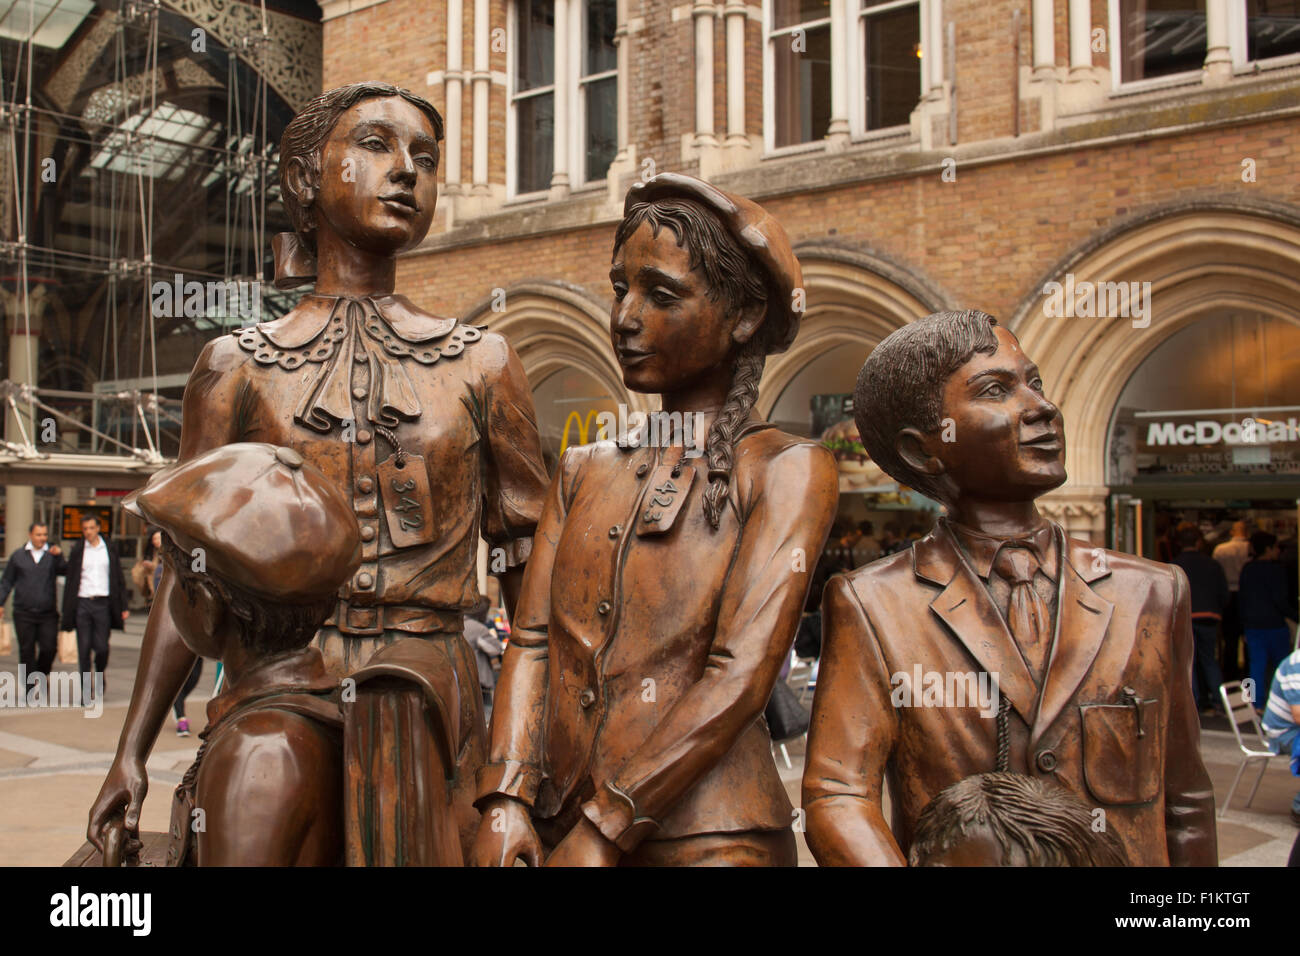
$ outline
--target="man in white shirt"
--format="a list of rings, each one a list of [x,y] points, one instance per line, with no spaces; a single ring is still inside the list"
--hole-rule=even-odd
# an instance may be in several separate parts
[[[1229,681],[1243,677],[1245,673],[1239,662],[1240,646],[1242,634],[1238,610],[1238,594],[1240,573],[1245,564],[1250,560],[1249,524],[1245,521],[1237,521],[1232,526],[1230,539],[1215,546],[1211,556],[1222,566],[1228,582],[1230,597],[1222,618],[1223,658],[1221,662],[1224,679]]]
[[[94,687],[93,675],[97,670],[101,676],[107,671],[110,629],[122,629],[127,616],[125,586],[119,557],[114,547],[100,535],[100,523],[94,515],[85,515],[81,523],[83,540],[74,547],[68,560],[63,612],[63,629],[77,631],[79,666],[85,688]],[[100,683],[101,692],[106,684]]]

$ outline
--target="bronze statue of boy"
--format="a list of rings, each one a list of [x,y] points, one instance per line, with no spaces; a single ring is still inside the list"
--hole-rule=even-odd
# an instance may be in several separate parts
[[[1190,685],[1192,641],[1187,580],[1180,569],[1066,538],[1061,528],[1040,516],[1034,500],[1065,481],[1061,414],[1047,398],[1037,369],[1010,332],[979,311],[932,314],[892,333],[871,353],[860,374],[854,397],[855,417],[867,452],[888,474],[947,506],[947,516],[912,548],[829,581],[824,594],[824,644],[803,784],[809,844],[820,864],[903,864],[921,811],[940,792],[963,778],[999,769],[1051,780],[1100,809],[1133,865],[1215,865],[1217,856],[1212,789],[1198,750],[1199,725]],[[919,671],[955,688],[991,676],[1002,698],[994,716],[981,716],[979,702],[895,693]],[[887,776],[892,796],[893,830],[884,819],[880,797]]]
[[[224,662],[226,681],[222,692],[208,703],[208,722],[200,752],[174,796],[168,864],[211,866],[341,865],[344,860],[342,715],[338,682],[327,674],[319,649],[309,646],[320,624],[333,612],[338,588],[354,573],[362,558],[359,528],[346,495],[292,449],[252,442],[221,446],[156,474],[145,488],[126,499],[125,509],[162,529],[164,560],[174,583],[166,592],[170,617],[188,651]]]

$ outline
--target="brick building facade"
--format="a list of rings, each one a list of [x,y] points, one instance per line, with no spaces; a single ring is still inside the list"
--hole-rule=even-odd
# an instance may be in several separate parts
[[[894,327],[939,308],[974,307],[990,312],[1019,335],[1065,415],[1070,483],[1051,496],[1047,510],[1076,534],[1133,548],[1144,523],[1149,552],[1154,508],[1200,499],[1266,509],[1295,496],[1300,429],[1284,427],[1300,401],[1300,168],[1300,4],[1234,0],[820,0],[678,4],[654,0],[557,0],[324,0],[324,86],[370,79],[392,81],[428,96],[448,120],[439,215],[429,239],[400,262],[398,286],[427,308],[474,318],[509,335],[533,382],[544,430],[565,429],[584,399],[645,404],[624,390],[608,341],[610,245],[628,182],[655,171],[682,170],[761,202],[784,222],[804,265],[808,312],[794,348],[769,360],[758,410],[788,427],[810,430],[809,399],[851,391],[854,373],[871,347]],[[1221,426],[1251,416],[1283,428],[1254,442],[1155,447],[1146,439],[1202,410]],[[1047,291],[1057,281],[1068,291],[1112,289],[1108,310],[1084,306],[1054,316]],[[1144,318],[1106,283],[1121,283],[1148,296]]]

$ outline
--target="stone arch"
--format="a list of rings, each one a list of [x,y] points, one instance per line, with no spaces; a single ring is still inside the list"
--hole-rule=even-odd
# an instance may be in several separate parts
[[[1150,211],[1098,233],[1053,266],[1019,305],[1008,325],[1041,369],[1050,397],[1060,406],[1065,422],[1069,484],[1051,497],[1085,508],[1096,531],[1104,514],[1106,448],[1113,411],[1126,384],[1145,358],[1170,336],[1216,309],[1236,307],[1296,322],[1300,293],[1300,209],[1283,205],[1226,200],[1182,203]],[[1129,318],[1052,318],[1043,314],[1043,286],[1050,281],[1064,282],[1068,274],[1076,282],[1151,282],[1150,327],[1137,328]]]
[[[806,306],[798,336],[788,351],[768,358],[756,410],[764,417],[769,415],[784,390],[810,362],[839,345],[859,345],[864,359],[871,349],[891,332],[905,324],[937,310],[955,307],[951,297],[932,283],[878,255],[824,243],[802,243],[794,247],[803,271]]]
[[[492,307],[500,300],[491,296],[477,304],[465,314],[464,321],[483,325],[503,335],[518,354],[531,386],[535,388],[551,374],[561,369],[577,366],[593,375],[617,401],[626,403],[631,410],[651,410],[649,396],[628,391],[610,344],[608,307],[579,286],[555,280],[534,279],[517,283],[504,289],[504,300],[499,311]]]

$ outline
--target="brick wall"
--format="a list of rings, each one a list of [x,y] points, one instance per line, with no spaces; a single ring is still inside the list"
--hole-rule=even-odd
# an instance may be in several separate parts
[[[829,237],[881,253],[936,283],[960,302],[1007,315],[1051,264],[1117,218],[1183,197],[1248,192],[1253,198],[1300,204],[1300,171],[1288,161],[1300,145],[1300,130],[1292,120],[1244,121],[1236,127],[1196,130],[1148,141],[1074,149],[1035,158],[959,167],[956,183],[944,183],[934,171],[766,201],[796,241]],[[612,225],[525,238],[511,238],[403,259],[398,275],[404,289],[428,308],[457,314],[488,298],[492,289],[535,277],[577,283],[605,300]],[[680,158],[682,137],[694,130],[694,36],[691,16],[672,19],[673,0],[631,0],[630,16],[644,20],[644,27],[631,35],[629,131],[640,158],[651,157],[659,170],[698,171]],[[425,86],[425,73],[446,66],[445,46],[435,13],[445,8],[440,0],[391,0],[330,22],[325,25],[325,73],[327,85],[378,76],[418,89],[441,107],[442,88]],[[1030,0],[947,0],[943,15],[957,24],[957,75],[960,103],[959,141],[963,146],[1011,136],[1015,105],[1011,11],[1021,10],[1020,65],[1033,65]],[[763,32],[759,21],[746,21],[746,127],[761,136]],[[490,169],[493,183],[505,178],[505,89],[491,86]],[[715,21],[716,131],[726,135],[725,20]],[[1068,65],[1068,2],[1056,0],[1057,63]],[[463,179],[471,181],[472,95],[465,83]],[[1259,161],[1259,183],[1240,183],[1240,161],[1247,155]],[[465,0],[465,65],[472,66],[472,0]],[[1022,133],[1037,130],[1037,103],[1021,106]],[[1105,0],[1093,0],[1093,25],[1109,30]],[[506,0],[492,0],[491,26],[506,25]],[[506,71],[505,53],[492,54],[492,70]],[[1202,109],[1187,119],[1212,118],[1214,109]],[[1107,54],[1097,53],[1093,62],[1104,66]]]
[[[377,5],[326,21],[323,28],[323,85],[325,89],[360,81],[380,80],[408,88],[430,99],[442,111],[442,89],[430,89],[426,84],[427,72],[446,67],[445,3],[426,0],[387,0]]]
[[[1051,265],[1106,226],[1128,215],[1187,197],[1240,196],[1300,205],[1300,170],[1290,159],[1300,148],[1300,128],[1292,121],[1282,120],[965,168],[959,166],[956,183],[944,183],[937,172],[764,201],[795,241],[829,238],[883,255],[948,291],[958,303],[1007,317]],[[492,289],[535,277],[579,284],[603,300],[609,296],[607,274],[613,226],[602,226],[559,234],[498,242],[404,259],[399,269],[399,286],[425,307],[455,315],[488,298]],[[1241,183],[1241,159],[1251,157],[1258,162],[1258,183]]]

